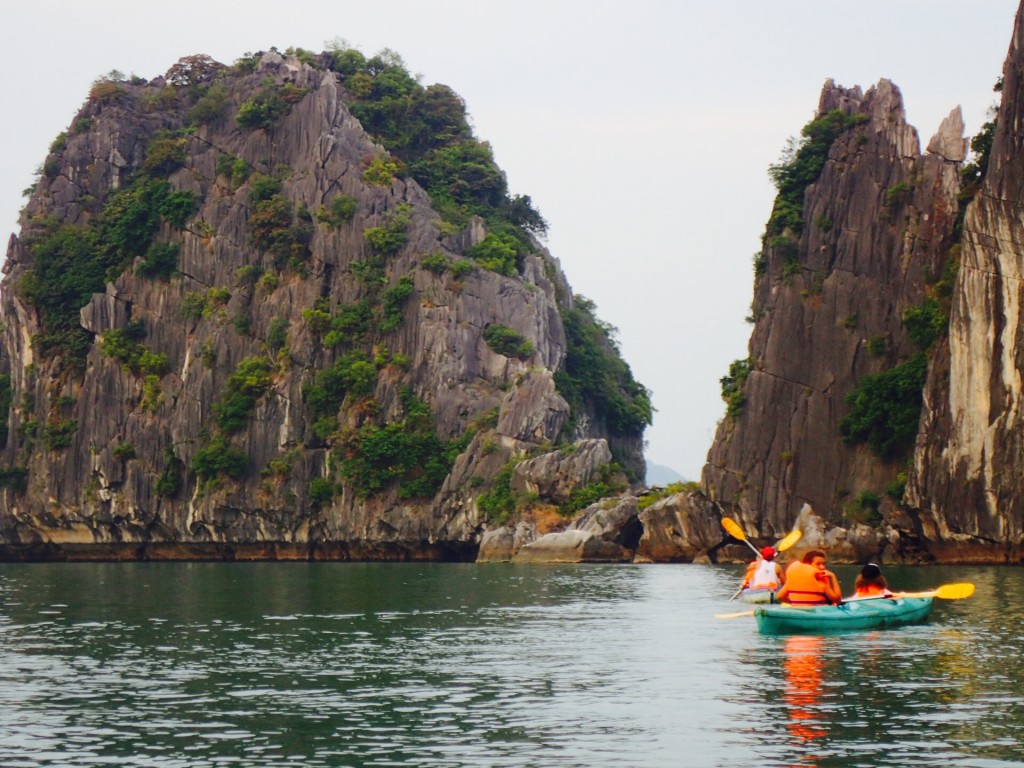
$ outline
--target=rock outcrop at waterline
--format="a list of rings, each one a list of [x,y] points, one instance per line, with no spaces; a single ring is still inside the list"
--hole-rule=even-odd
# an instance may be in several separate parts
[[[509,197],[487,146],[471,138],[461,99],[442,86],[418,87],[396,63],[348,52],[257,55],[228,68],[204,57],[188,57],[157,80],[102,81],[53,148],[8,249],[5,267],[0,392],[4,414],[0,506],[0,556],[7,558],[198,558],[473,559],[489,521],[529,495],[535,504],[558,504],[599,477],[618,486],[643,475],[642,433],[650,405],[587,302],[574,298],[557,262],[532,236],[542,221],[526,199]],[[402,103],[420,122],[403,134],[393,122],[388,88],[419,88]],[[605,398],[585,376],[585,362],[596,359],[611,368],[606,379],[622,387]]]

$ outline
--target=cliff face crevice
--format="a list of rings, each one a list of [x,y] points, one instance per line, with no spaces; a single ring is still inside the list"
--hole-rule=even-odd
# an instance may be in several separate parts
[[[0,490],[0,549],[6,557],[211,557],[472,558],[490,515],[476,505],[507,463],[551,450],[568,438],[605,440],[621,465],[642,467],[642,427],[609,428],[586,395],[572,408],[555,383],[571,349],[562,320],[575,301],[557,262],[536,239],[519,235],[515,265],[489,268],[470,254],[498,228],[478,217],[453,233],[429,195],[351,113],[353,77],[271,53],[234,69],[203,62],[187,79],[100,83],[54,150],[23,214],[21,235],[10,240],[5,268],[2,360],[10,402]],[[75,309],[73,294],[105,278]]]

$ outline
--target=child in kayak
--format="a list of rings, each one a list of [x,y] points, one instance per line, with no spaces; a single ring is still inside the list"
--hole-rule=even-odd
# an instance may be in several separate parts
[[[862,569],[860,574],[857,578],[854,585],[855,593],[852,599],[860,599],[868,597],[892,597],[893,593],[888,587],[887,581],[882,574],[879,566],[874,563],[868,563]]]
[[[760,550],[760,556],[748,565],[745,577],[740,589],[760,590],[765,589],[775,591],[785,583],[785,575],[780,565],[775,561],[776,553],[774,548],[767,546]]]
[[[799,605],[838,604],[842,599],[842,591],[837,578],[834,573],[826,569],[826,561],[825,554],[818,550],[811,550],[803,555],[802,561],[793,563],[787,568],[785,584],[775,596],[775,601]]]

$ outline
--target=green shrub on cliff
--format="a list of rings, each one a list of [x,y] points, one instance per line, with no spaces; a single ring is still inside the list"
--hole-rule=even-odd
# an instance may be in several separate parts
[[[522,247],[519,241],[509,233],[498,232],[488,234],[481,242],[465,251],[465,255],[477,262],[485,268],[507,276],[515,275],[517,271],[517,261],[522,251]]]
[[[905,311],[903,317],[903,323],[912,341],[923,350],[929,349],[934,342],[946,334],[948,330],[948,317],[942,310],[938,301],[932,298],[926,298],[921,304],[910,308]]]
[[[196,476],[204,480],[209,480],[223,474],[234,479],[239,479],[244,475],[249,465],[249,459],[245,452],[236,447],[229,445],[223,435],[215,435],[208,444],[196,452],[192,462],[191,469]]]
[[[26,467],[14,466],[2,466],[0,469],[0,488],[10,488],[16,493],[23,493],[27,488],[28,473]]]
[[[161,376],[169,372],[169,362],[166,353],[154,353],[139,341],[145,337],[145,329],[142,321],[133,321],[121,329],[112,329],[104,333],[99,347],[102,353],[119,361],[124,368],[137,375],[152,375]]]
[[[616,435],[638,435],[652,421],[653,411],[648,390],[633,378],[631,369],[621,357],[614,339],[615,328],[595,317],[595,304],[585,297],[576,295],[573,306],[560,308],[567,339],[567,350],[562,369],[554,373],[557,390],[570,403],[574,414],[585,413],[588,408]]]
[[[374,495],[396,484],[398,498],[425,498],[433,495],[442,484],[459,452],[465,448],[463,441],[444,442],[434,433],[433,420],[429,407],[409,390],[404,390],[401,395],[404,414],[397,420],[380,425],[368,422],[347,434],[335,452],[344,479],[362,497]]]
[[[490,145],[473,137],[463,100],[447,86],[437,84],[424,87],[408,71],[399,55],[387,50],[369,58],[338,40],[329,51],[332,58],[331,69],[341,77],[348,97],[350,109],[366,130],[396,158],[394,173],[411,175],[430,195],[433,206],[453,228],[462,228],[472,215],[480,215],[491,225],[504,222],[536,234],[544,234],[548,224],[534,207],[529,196],[509,196],[505,177],[495,162]]]
[[[408,240],[408,227],[411,221],[411,206],[403,203],[385,216],[380,226],[369,228],[364,232],[364,238],[372,253],[379,256],[394,256],[403,248]]]
[[[497,323],[491,323],[483,330],[483,337],[488,346],[499,354],[524,360],[528,359],[533,353],[534,349],[532,343],[510,327]]]
[[[922,391],[926,379],[928,361],[924,352],[918,352],[904,364],[878,374],[868,376],[860,381],[857,388],[846,396],[845,401],[851,410],[840,422],[839,428],[843,441],[848,444],[866,442],[875,454],[886,461],[911,448],[917,432],[923,400]]]
[[[280,85],[268,77],[254,96],[241,104],[236,116],[239,126],[244,128],[270,130],[291,111],[293,105],[299,101],[308,93],[308,89],[298,87],[288,83]]]
[[[727,404],[727,417],[736,418],[741,413],[745,402],[744,386],[751,370],[751,362],[749,358],[733,361],[730,365],[728,374],[720,379],[721,391],[721,397]]]
[[[844,507],[844,513],[847,520],[851,522],[867,525],[871,527],[878,527],[884,520],[879,508],[881,500],[877,493],[869,490],[863,490],[855,498]]]
[[[258,399],[268,391],[272,384],[272,374],[275,369],[272,361],[265,357],[251,357],[241,361],[235,370],[228,378],[225,391],[213,408],[217,425],[223,432],[228,434],[239,431],[245,424]]]
[[[509,461],[495,477],[490,488],[479,496],[476,503],[479,509],[485,513],[489,521],[496,524],[503,524],[516,509],[520,500],[510,486],[516,461]]]
[[[340,194],[332,197],[328,205],[319,207],[315,215],[318,220],[330,226],[339,227],[353,220],[357,207],[357,201],[349,195]]]
[[[837,108],[803,126],[800,140],[791,139],[779,162],[769,167],[769,174],[778,191],[774,206],[767,227],[767,235],[778,235],[788,229],[798,234],[802,231],[804,195],[807,187],[817,180],[828,158],[829,149],[837,137],[869,119],[865,114],[847,114]]]

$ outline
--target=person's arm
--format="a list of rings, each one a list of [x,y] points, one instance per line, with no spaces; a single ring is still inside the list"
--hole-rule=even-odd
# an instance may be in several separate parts
[[[748,564],[745,574],[744,578],[741,585],[741,590],[747,588],[749,585],[756,568],[756,562],[754,563]]]
[[[780,586],[785,584],[785,572],[783,568],[776,562],[775,567]]]
[[[824,584],[826,597],[834,603],[838,604],[842,599],[842,592],[837,578],[833,572],[827,570],[824,572],[825,580]]]

